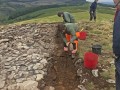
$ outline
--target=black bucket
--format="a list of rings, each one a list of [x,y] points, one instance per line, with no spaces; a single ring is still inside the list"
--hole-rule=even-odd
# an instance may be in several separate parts
[[[92,52],[96,54],[101,54],[101,52],[102,46],[100,45],[93,45],[92,48]]]

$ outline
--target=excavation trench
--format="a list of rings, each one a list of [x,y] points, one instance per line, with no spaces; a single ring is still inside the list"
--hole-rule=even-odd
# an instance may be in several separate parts
[[[77,77],[76,73],[77,69],[74,65],[75,62],[78,58],[77,54],[75,59],[73,59],[70,57],[68,53],[63,51],[63,44],[61,39],[59,35],[59,32],[58,35],[56,37],[55,45],[56,45],[54,49],[54,53],[50,55],[52,56],[51,61],[51,65],[49,65],[47,77],[46,75],[44,80],[45,84],[45,87],[40,88],[40,90],[45,90],[43,89],[47,86],[51,86],[55,88],[55,90],[75,90],[75,87],[76,89],[79,83],[79,80],[78,82],[76,75]],[[39,85],[41,85],[41,82],[39,82]]]
[[[93,42],[98,42],[100,41],[97,33],[96,38],[97,39],[94,38],[92,34],[90,34],[92,29],[89,27],[93,27],[92,23],[85,22],[81,22],[80,25],[87,28],[86,31],[88,34],[87,39],[84,41],[80,41],[79,45],[80,49],[81,50],[78,49],[81,55],[78,54],[74,59],[70,59],[72,58],[67,53],[63,51],[63,46],[61,38],[58,31],[58,23],[54,23],[50,24],[47,23],[43,24],[38,24],[34,23],[32,24],[12,25],[4,26],[0,27],[0,82],[1,82],[0,86],[0,90],[38,90],[37,85],[40,90],[80,90],[80,85],[82,85],[88,90],[113,90],[109,88],[114,88],[114,84],[107,83],[106,80],[100,73],[105,72],[102,70],[111,68],[111,66],[109,65],[104,65],[100,63],[99,63],[98,67],[99,71],[99,77],[95,77],[91,74],[91,70],[84,68],[83,63],[83,57],[85,52],[90,51],[90,47]],[[100,57],[100,58],[105,61],[107,59],[106,56],[110,58],[112,57],[111,53],[110,53],[103,55],[103,53]],[[50,89],[51,87],[55,89]],[[37,87],[32,87],[32,86],[36,86]],[[83,50],[84,47],[84,52]]]
[[[114,84],[107,83],[105,79],[99,74],[102,72],[103,72],[102,69],[108,67],[97,67],[99,71],[98,73],[99,77],[94,77],[91,72],[91,70],[87,69],[83,66],[83,56],[75,55],[77,56],[73,59],[67,53],[63,51],[63,44],[61,38],[57,29],[58,29],[57,26],[59,24],[56,24],[56,28],[54,28],[56,32],[56,34],[54,38],[54,48],[52,53],[50,53],[51,57],[50,61],[48,66],[47,75],[45,75],[44,79],[40,81],[38,86],[40,90],[52,90],[53,87],[53,90],[87,90],[111,90],[109,89],[114,88]],[[89,45],[93,42],[89,43],[89,41],[90,39],[84,41],[80,41],[80,52],[79,50],[77,51],[84,54],[85,53],[84,50],[83,52],[81,46],[86,47],[85,50],[86,51],[92,45]],[[92,39],[91,35],[88,35],[87,38],[91,38]],[[91,32],[86,30],[86,32],[89,33]],[[83,86],[82,88],[78,87],[82,85]],[[84,23],[83,26],[84,28]],[[88,28],[90,27],[86,27]]]

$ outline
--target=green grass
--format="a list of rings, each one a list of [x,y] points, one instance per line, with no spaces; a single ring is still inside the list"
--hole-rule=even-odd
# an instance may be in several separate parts
[[[62,18],[60,18],[56,15],[58,11],[64,11],[62,12],[66,11],[71,13],[75,18],[77,22],[84,21],[89,21],[89,4],[84,4],[86,5],[78,6],[66,6],[57,8],[53,8],[45,9],[33,12],[19,17],[13,20],[12,20],[8,22],[13,22],[17,24],[30,23],[47,23],[58,22],[62,22]],[[99,6],[97,10],[97,22],[103,22],[107,20],[108,21],[109,21],[113,19],[113,15],[114,11],[112,8],[107,7],[103,7]]]

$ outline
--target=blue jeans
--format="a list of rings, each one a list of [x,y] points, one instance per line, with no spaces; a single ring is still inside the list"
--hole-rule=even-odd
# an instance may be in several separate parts
[[[115,71],[116,83],[116,90],[120,90],[120,56],[115,59],[115,64],[116,70]]]

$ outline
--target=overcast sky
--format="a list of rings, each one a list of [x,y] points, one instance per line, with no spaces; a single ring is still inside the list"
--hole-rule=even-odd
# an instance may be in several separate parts
[[[97,2],[113,2],[113,0],[100,0]],[[85,1],[89,1],[93,2],[95,0],[87,0]]]

